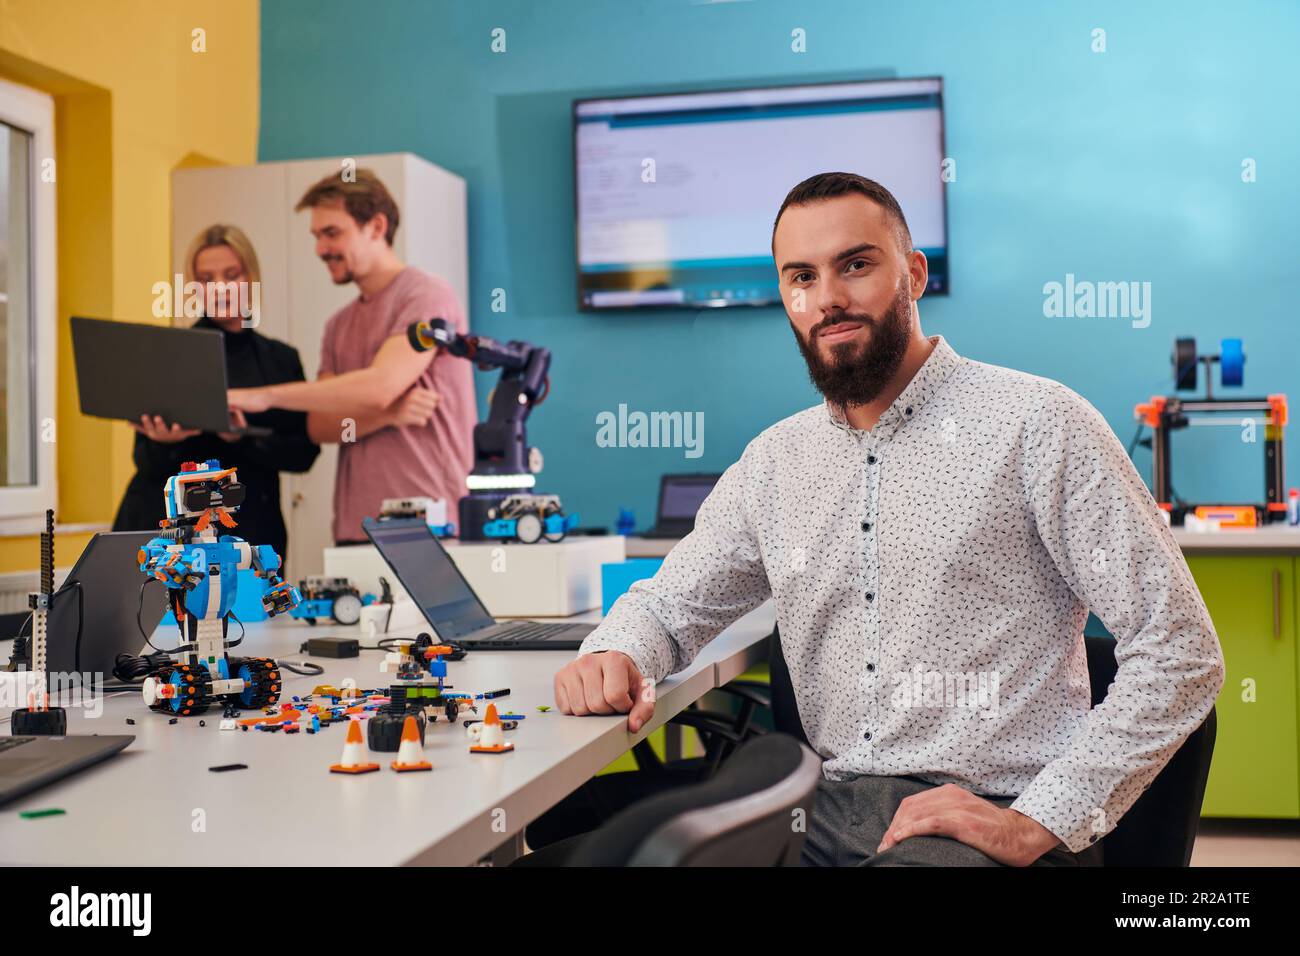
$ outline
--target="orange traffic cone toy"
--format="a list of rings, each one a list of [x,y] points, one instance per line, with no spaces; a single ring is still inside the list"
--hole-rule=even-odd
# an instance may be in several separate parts
[[[329,767],[330,772],[335,773],[359,774],[380,770],[378,763],[364,763],[365,752],[363,738],[360,727],[360,721],[354,719],[349,721],[349,727],[343,752],[339,763]]]
[[[422,744],[415,716],[407,715],[404,722],[397,759],[391,763],[392,769],[399,772],[422,771],[431,771],[432,765],[423,759]]]
[[[504,733],[498,713],[494,704],[489,704],[482,724],[471,725],[478,742],[470,746],[470,751],[474,753],[503,753],[514,749],[514,744],[505,740]]]

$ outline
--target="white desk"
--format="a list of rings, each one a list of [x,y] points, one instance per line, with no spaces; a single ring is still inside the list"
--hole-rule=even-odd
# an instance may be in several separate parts
[[[1204,554],[1235,554],[1300,553],[1300,528],[1278,523],[1251,529],[1222,530],[1215,532],[1190,532],[1182,528],[1173,528],[1173,536],[1185,555]]]
[[[97,720],[69,707],[70,733],[135,734],[134,744],[114,758],[0,808],[0,865],[123,865],[323,865],[470,864],[516,838],[527,824],[718,683],[718,673],[738,674],[763,657],[776,614],[768,602],[721,634],[689,669],[658,684],[655,716],[636,736],[627,733],[625,716],[579,718],[537,711],[538,705],[553,705],[553,673],[573,655],[569,652],[472,652],[462,661],[448,663],[449,682],[458,690],[474,693],[508,686],[512,693],[496,702],[527,717],[507,735],[517,750],[503,755],[470,754],[464,728],[439,721],[427,726],[425,753],[433,772],[398,774],[387,767],[394,755],[372,754],[381,771],[355,776],[328,773],[341,754],[346,727],[338,723],[316,735],[218,730],[220,710],[176,722],[148,710],[135,692],[107,699]],[[286,617],[248,628],[248,637],[234,653],[300,659],[296,649],[308,636],[355,635],[356,629],[311,627]],[[326,668],[321,676],[285,675],[283,700],[353,676],[361,687],[385,687],[389,677],[378,672],[381,653],[367,651],[350,660],[310,659]],[[24,820],[20,810],[64,808],[66,815]],[[249,769],[214,774],[208,767],[243,762]],[[174,631],[160,631],[154,642],[164,647],[175,644]],[[9,641],[0,650],[8,660]]]

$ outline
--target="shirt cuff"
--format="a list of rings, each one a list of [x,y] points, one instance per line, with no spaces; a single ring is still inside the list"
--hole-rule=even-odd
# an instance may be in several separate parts
[[[1109,820],[1109,813],[1096,798],[1076,789],[1056,771],[1044,769],[1009,807],[1033,819],[1060,839],[1071,853],[1079,853],[1099,841],[1119,820]]]

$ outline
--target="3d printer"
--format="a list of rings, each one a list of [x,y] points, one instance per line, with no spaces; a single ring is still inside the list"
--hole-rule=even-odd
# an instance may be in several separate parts
[[[1197,354],[1195,338],[1176,338],[1172,359],[1176,391],[1196,390],[1199,366],[1205,365],[1206,397],[1186,399],[1177,395],[1152,397],[1150,401],[1136,405],[1135,414],[1140,423],[1135,446],[1143,425],[1153,429],[1149,444],[1153,453],[1152,493],[1160,507],[1169,511],[1172,525],[1182,526],[1190,513],[1200,519],[1217,519],[1222,527],[1248,527],[1285,520],[1287,508],[1285,496],[1283,440],[1288,413],[1286,395],[1275,394],[1262,398],[1214,398],[1212,366],[1218,363],[1223,387],[1238,387],[1243,384],[1245,356],[1241,339],[1223,339],[1219,355]],[[1233,424],[1209,416],[1237,415],[1252,429],[1259,413],[1263,415],[1264,499],[1262,503],[1230,504],[1195,504],[1178,499],[1173,490],[1171,442],[1172,432],[1193,425]]]

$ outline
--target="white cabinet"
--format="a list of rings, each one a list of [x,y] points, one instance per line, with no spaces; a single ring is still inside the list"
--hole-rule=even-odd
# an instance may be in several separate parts
[[[238,226],[248,235],[256,251],[261,269],[261,324],[258,331],[298,348],[308,380],[316,377],[321,336],[328,317],[358,294],[355,285],[335,286],[315,254],[307,210],[295,213],[292,208],[311,184],[343,167],[344,157],[235,166],[181,169],[173,173],[172,250],[173,273],[182,273],[185,253],[196,234],[216,222]],[[400,222],[393,246],[402,261],[445,279],[456,292],[469,318],[465,180],[410,153],[347,157],[359,168],[370,168],[384,182],[400,208]],[[332,544],[331,529],[337,445],[326,445],[308,474],[282,476],[282,498],[289,538],[288,570],[294,579],[323,572],[322,550]]]

